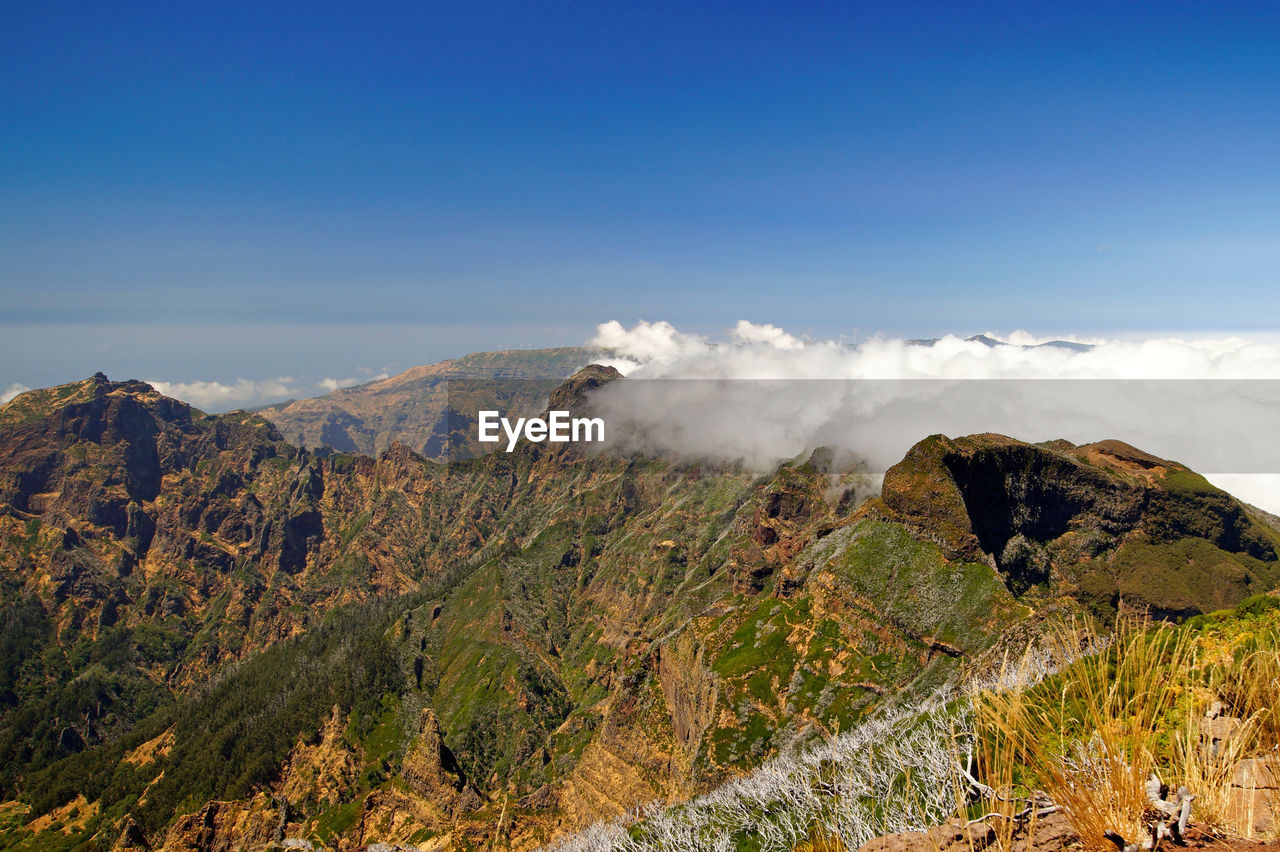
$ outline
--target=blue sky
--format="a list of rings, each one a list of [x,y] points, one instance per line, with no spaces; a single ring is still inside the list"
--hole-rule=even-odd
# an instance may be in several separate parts
[[[1043,333],[1275,332],[1280,303],[1280,10],[1275,3],[387,3],[54,3],[4,4],[0,59],[0,385],[62,382],[95,372],[181,381],[364,375],[491,347],[583,342],[600,321],[668,320],[687,330],[713,332],[744,318],[819,337],[1025,329]]]

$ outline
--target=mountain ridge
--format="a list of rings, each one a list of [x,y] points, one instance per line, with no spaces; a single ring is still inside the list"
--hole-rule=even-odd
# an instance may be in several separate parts
[[[465,394],[468,381],[501,382],[512,397],[509,404],[518,409],[538,404],[539,399],[591,359],[595,350],[566,347],[551,349],[481,352],[429,365],[412,367],[394,376],[351,387],[338,389],[324,396],[261,407],[256,410],[300,446],[315,449],[326,446],[341,452],[358,452],[376,456],[396,441],[427,457],[442,460],[450,459],[449,438],[459,431],[450,421],[459,415],[450,405],[450,382],[458,383],[457,393]]]
[[[155,848],[207,848],[276,831],[349,846],[446,836],[454,848],[503,836],[519,849],[651,800],[681,802],[831,728],[846,729],[891,698],[925,695],[1051,611],[1113,607],[1128,576],[1127,548],[1158,556],[1143,564],[1172,573],[1170,558],[1190,556],[1229,581],[1201,610],[1275,582],[1275,536],[1256,528],[1239,504],[1179,466],[1118,444],[1033,446],[1004,436],[926,437],[887,475],[884,493],[857,506],[857,479],[828,475],[819,453],[764,476],[706,476],[649,459],[586,457],[541,444],[441,466],[396,443],[378,456],[309,453],[254,414],[204,415],[141,384],[94,378],[0,407],[14,424],[0,430],[0,536],[6,608],[0,658],[4,797],[35,818],[82,796],[97,808],[83,835],[143,834]],[[1020,526],[1018,546],[988,532],[1012,508],[1035,520],[1057,499],[1028,485],[1045,469],[1084,496],[1074,513],[1047,528]],[[592,366],[553,393],[570,405],[614,372]],[[1044,578],[1023,584],[1010,566],[1045,565]],[[1113,566],[1086,587],[1080,566]],[[137,751],[170,731],[172,746]],[[10,836],[35,838],[25,819]]]

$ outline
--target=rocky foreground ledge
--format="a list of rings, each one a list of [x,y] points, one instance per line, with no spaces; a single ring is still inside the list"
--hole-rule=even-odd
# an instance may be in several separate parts
[[[876,838],[863,845],[857,852],[983,852],[997,847],[997,833],[993,827],[984,823],[966,825],[948,824],[935,827],[925,832],[904,832]],[[1042,817],[1031,832],[1020,830],[1014,834],[1010,852],[1053,852],[1082,848],[1081,840],[1061,812]],[[1202,825],[1192,824],[1186,833],[1184,848],[1202,849],[1212,848],[1221,852],[1280,852],[1280,841],[1262,842],[1224,836]],[[1177,846],[1168,841],[1170,847]]]

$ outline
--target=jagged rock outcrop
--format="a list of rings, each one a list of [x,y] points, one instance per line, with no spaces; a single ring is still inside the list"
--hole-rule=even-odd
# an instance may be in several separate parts
[[[111,852],[150,852],[150,847],[141,829],[131,817],[126,817],[123,826],[117,839],[111,848]]]
[[[318,741],[313,743],[301,743],[294,749],[284,770],[278,789],[281,796],[289,802],[328,806],[336,805],[347,796],[349,789],[358,776],[360,767],[359,754],[344,741],[345,716],[336,705],[328,720],[318,734]]]
[[[590,364],[575,372],[553,390],[548,398],[547,409],[577,412],[582,410],[591,392],[608,383],[622,378],[622,374],[614,367]]]
[[[194,813],[178,817],[166,833],[162,844],[156,848],[156,852],[240,852],[240,850],[265,848],[276,840],[279,819],[275,802],[263,793],[249,800],[241,802],[211,801]]]
[[[435,713],[428,707],[422,711],[417,733],[406,752],[401,765],[401,776],[412,792],[435,803],[447,813],[457,806],[465,780],[454,755],[444,743]]]

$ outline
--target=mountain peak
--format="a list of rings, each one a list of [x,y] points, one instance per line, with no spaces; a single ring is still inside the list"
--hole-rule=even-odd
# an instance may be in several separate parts
[[[590,392],[610,382],[622,378],[622,374],[614,367],[595,364],[591,364],[579,370],[561,384],[550,394],[548,405],[549,410],[575,410],[581,406]]]
[[[428,458],[445,461],[464,438],[454,432],[460,411],[451,414],[451,390],[464,389],[470,380],[501,381],[515,396],[507,402],[514,408],[531,408],[539,404],[554,384],[569,378],[596,354],[590,349],[567,348],[479,352],[435,364],[413,367],[397,375],[362,385],[340,389],[324,396],[261,408],[260,412],[293,441],[313,449],[326,446],[341,452],[360,452],[375,458],[396,440]]]
[[[1112,439],[1076,447],[1065,440],[1033,445],[1001,435],[984,434],[952,439],[938,434],[916,443],[903,460],[886,471],[881,500],[895,518],[936,543],[953,559],[985,563],[998,571],[1016,595],[1035,589],[1073,593],[1102,612],[1121,597],[1160,616],[1181,616],[1233,605],[1256,587],[1269,587],[1277,580],[1277,550],[1269,537],[1248,515],[1243,505],[1187,468]]]
[[[103,372],[97,372],[83,380],[50,387],[25,391],[0,407],[0,429],[24,425],[51,415],[68,406],[88,402],[114,392],[122,392],[127,394],[160,396],[150,384],[136,380],[112,383]]]

